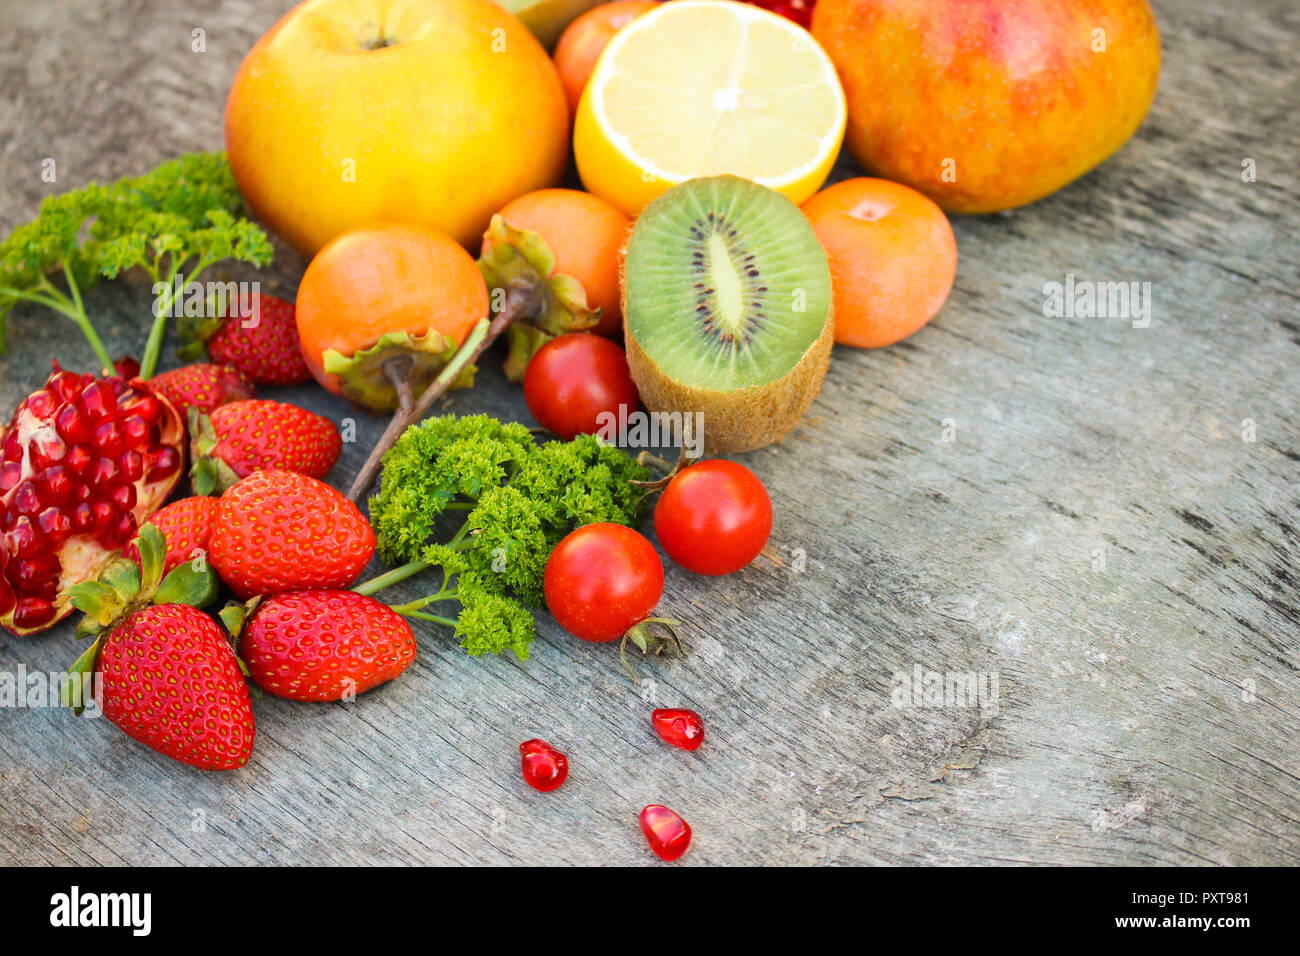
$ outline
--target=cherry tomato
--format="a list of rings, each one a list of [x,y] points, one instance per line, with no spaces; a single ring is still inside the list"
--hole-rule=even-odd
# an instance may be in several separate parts
[[[629,371],[625,353],[617,344],[595,334],[571,333],[556,338],[545,344],[529,362],[523,382],[524,395],[528,408],[540,425],[567,441],[578,434],[595,434],[603,428],[602,412],[615,416],[606,435],[612,442],[616,435],[620,406],[625,406],[627,415],[639,407],[639,396]]]
[[[662,564],[653,546],[645,537],[630,528],[610,523],[598,523],[581,527],[570,533],[556,546],[547,562],[544,575],[544,592],[548,607],[559,624],[572,635],[586,641],[607,642],[622,637],[629,628],[649,616],[662,596],[664,577]]]
[[[690,465],[677,474],[664,490],[657,503],[654,518],[656,535],[665,552],[677,563],[688,570],[707,575],[729,574],[747,565],[761,552],[769,537],[773,519],[771,501],[761,481],[746,467],[727,460],[711,459]]]

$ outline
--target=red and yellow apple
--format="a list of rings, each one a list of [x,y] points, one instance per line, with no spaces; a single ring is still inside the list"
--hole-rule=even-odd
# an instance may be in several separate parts
[[[818,0],[812,31],[828,52],[841,77],[849,105],[847,141],[855,157],[870,173],[913,186],[950,212],[987,213],[1025,205],[1046,196],[1097,166],[1123,145],[1139,126],[1154,97],[1160,65],[1159,35],[1147,0]]]
[[[225,124],[227,150],[237,182],[253,213],[308,257],[348,228],[379,220],[417,223],[444,232],[475,251],[493,213],[517,196],[558,183],[568,156],[568,113],[565,94],[551,60],[527,28],[490,0],[307,0],[290,10],[251,50],[238,71],[227,102]]]

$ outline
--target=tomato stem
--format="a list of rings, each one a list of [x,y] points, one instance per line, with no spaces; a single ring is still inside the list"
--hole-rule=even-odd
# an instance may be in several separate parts
[[[674,650],[680,656],[686,656],[686,651],[676,631],[682,625],[677,620],[655,617],[648,617],[634,625],[625,633],[620,643],[619,655],[623,667],[635,686],[639,683],[636,673],[629,663],[626,654],[626,647],[629,641],[645,654],[662,655],[665,651]]]

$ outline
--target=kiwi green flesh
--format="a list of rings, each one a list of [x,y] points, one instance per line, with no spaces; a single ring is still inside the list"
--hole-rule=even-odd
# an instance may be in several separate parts
[[[831,279],[826,257],[805,216],[784,195],[738,177],[720,176],[686,181],[658,197],[637,219],[625,254],[625,329],[663,374],[686,386],[726,391],[766,384],[787,375],[823,333],[831,307]]]

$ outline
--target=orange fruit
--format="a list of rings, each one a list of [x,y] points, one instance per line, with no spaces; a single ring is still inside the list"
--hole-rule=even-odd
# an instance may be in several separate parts
[[[623,27],[641,15],[658,6],[656,0],[617,0],[598,6],[579,17],[565,29],[552,55],[567,97],[571,116],[575,114],[583,92],[600,55],[611,38]]]
[[[955,278],[957,258],[955,236],[946,215],[932,200],[908,187],[882,179],[854,178],[829,187],[806,201],[802,207],[827,255],[831,271],[835,318],[835,341],[840,344],[874,349],[892,344],[920,329],[937,313],[949,295]]]
[[[553,274],[569,275],[578,280],[586,290],[588,307],[601,310],[599,323],[589,331],[605,335],[613,334],[621,329],[621,315],[618,256],[631,224],[630,219],[620,210],[604,200],[585,192],[566,189],[544,189],[526,194],[510,202],[499,213],[509,226],[538,233],[548,245],[555,259]]]
[[[299,285],[296,307],[297,325],[304,359],[322,387],[378,410],[397,407],[396,391],[382,367],[389,358],[408,355],[412,360],[411,378],[416,396],[429,384],[478,322],[489,315],[488,290],[475,261],[453,238],[422,225],[381,222],[348,230],[327,243],[311,261]]]

